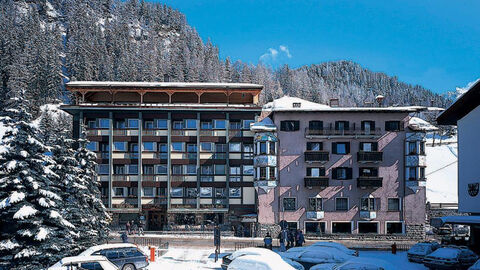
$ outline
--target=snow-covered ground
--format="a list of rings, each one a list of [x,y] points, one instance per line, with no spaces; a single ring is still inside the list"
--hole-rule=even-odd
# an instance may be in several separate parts
[[[149,270],[160,269],[170,270],[171,269],[180,270],[203,269],[221,269],[221,260],[214,262],[214,249],[198,249],[176,248],[172,248],[165,254],[154,262],[150,264],[148,268]],[[399,252],[395,255],[394,255],[387,251],[360,251],[360,257],[382,259],[394,265],[399,269],[420,270],[428,269],[423,266],[424,265],[408,262],[408,261],[406,252]],[[218,257],[220,258],[227,253],[223,253]],[[232,252],[227,250],[221,252]]]
[[[442,145],[437,145],[440,141],[437,137],[435,141],[435,146],[432,146],[432,138],[427,139],[426,156],[427,161],[426,176],[427,180],[426,185],[427,201],[434,203],[458,203],[457,182],[457,172],[458,146],[456,140],[456,136],[442,140]]]

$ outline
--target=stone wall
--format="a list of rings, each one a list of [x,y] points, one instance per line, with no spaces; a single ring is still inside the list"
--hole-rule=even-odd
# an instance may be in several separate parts
[[[414,225],[405,225],[405,233],[408,238],[414,240],[421,240],[425,239],[426,234],[425,231],[425,225],[423,224],[416,224]]]
[[[269,232],[272,237],[273,238],[277,238],[281,230],[281,228],[279,225],[275,224],[258,224],[257,238],[258,237],[265,237],[266,233]]]

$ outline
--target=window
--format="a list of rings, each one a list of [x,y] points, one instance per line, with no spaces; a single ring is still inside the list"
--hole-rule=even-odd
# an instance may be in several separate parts
[[[424,167],[420,167],[419,170],[419,180],[424,180],[425,178],[425,169]]]
[[[108,175],[109,173],[109,165],[107,164],[99,164],[97,168],[97,173],[100,175]]]
[[[157,119],[156,122],[156,127],[159,129],[168,129],[168,121],[165,119]]]
[[[114,196],[124,196],[124,188],[118,187],[114,187]]]
[[[345,130],[349,130],[349,122],[347,121],[335,121],[335,130],[343,131]]]
[[[267,143],[265,142],[260,142],[259,145],[260,145],[259,154],[266,154],[267,152]]]
[[[300,108],[301,107],[301,103],[299,102],[293,102],[292,105],[293,108]]]
[[[200,190],[200,197],[212,197],[213,193],[213,188],[211,187],[201,187]]]
[[[157,196],[164,197],[168,196],[167,195],[167,188],[163,188],[159,187],[158,189],[157,187]]]
[[[186,164],[186,174],[189,175],[196,175],[197,171],[196,169],[196,165],[192,164],[188,164],[187,166]]]
[[[323,211],[323,199],[321,198],[315,197],[313,198],[309,198],[308,211]]]
[[[332,143],[332,153],[334,154],[338,154],[342,155],[349,154],[350,152],[350,143],[348,142],[336,142]]]
[[[102,118],[98,120],[99,124],[98,122],[98,127],[101,128],[109,128],[110,124],[110,120],[108,119]]]
[[[318,222],[310,221],[306,221],[305,224],[305,233],[309,235],[320,235],[325,234],[325,222]]]
[[[130,164],[128,165],[127,166],[127,173],[130,174],[138,174],[139,170],[138,172],[138,165],[136,164]]]
[[[207,142],[202,142],[200,145],[200,150],[203,152],[212,152],[213,143]]]
[[[196,129],[197,127],[197,120],[193,119],[186,119],[185,121],[185,125],[186,129]]]
[[[204,175],[212,175],[214,174],[214,170],[213,165],[202,165],[201,168],[201,174]]]
[[[152,187],[144,187],[143,190],[143,196],[149,197],[153,197],[154,195],[154,188]]]
[[[171,193],[171,197],[183,197],[183,188],[181,187],[172,187],[171,190],[170,195]]]
[[[314,177],[318,177],[325,176],[325,168],[307,168],[307,176]]]
[[[241,168],[239,167],[230,167],[230,175],[241,175]]]
[[[359,168],[359,176],[362,177],[378,177],[378,168]]]
[[[92,128],[93,129],[97,127],[96,122],[97,121],[88,121],[88,125],[87,123],[88,128]]]
[[[309,129],[312,130],[323,130],[323,121],[319,121],[315,120],[313,121],[309,121]]]
[[[425,155],[425,142],[419,142],[419,148],[420,146],[419,154],[421,155]]]
[[[205,176],[201,176],[200,179],[201,182],[213,182],[213,176],[209,175],[203,175]]]
[[[283,131],[289,131],[287,132],[294,131],[298,131],[299,129],[299,121],[297,120],[284,120],[286,121],[281,121],[281,123],[280,130]]]
[[[195,144],[187,144],[187,152],[192,153],[196,153],[197,151],[197,145]]]
[[[416,155],[417,153],[417,151],[416,142],[408,142],[408,155]]]
[[[241,196],[241,188],[230,188],[229,191],[229,197],[234,198],[240,198]]]
[[[361,124],[361,130],[368,132],[374,130],[375,130],[375,122],[373,121],[362,121]]]
[[[128,128],[138,128],[139,126],[139,120],[137,119],[128,119]]]
[[[168,151],[168,145],[164,143],[160,143],[158,146],[158,151],[162,153],[167,153]]]
[[[175,175],[182,175],[183,173],[183,169],[182,165],[172,165],[172,174]]]
[[[144,124],[144,128],[147,129],[154,129],[154,122],[152,121],[145,121]]]
[[[250,129],[250,125],[254,123],[256,121],[252,120],[243,120],[243,129]]]
[[[352,225],[351,222],[332,222],[332,233],[345,233],[350,234],[352,229]]]
[[[125,129],[126,127],[125,121],[121,120],[115,120],[114,123],[115,128],[120,129]]]
[[[158,174],[165,175],[167,174],[167,165],[155,165],[156,169],[156,173]]]
[[[386,228],[387,234],[403,234],[403,223],[401,222],[386,222]]]
[[[171,145],[171,150],[174,151],[179,152],[183,152],[184,144],[183,142],[172,142]]]
[[[225,144],[215,144],[215,149],[216,153],[223,153],[227,152],[227,145]]]
[[[388,198],[388,211],[400,211],[400,199],[398,198]]]
[[[267,168],[265,167],[260,167],[259,170],[260,170],[260,174],[259,178],[262,179],[266,179],[267,177]]]
[[[183,129],[184,126],[183,121],[174,121],[173,124],[173,129],[178,130]]]
[[[360,151],[365,152],[374,152],[378,151],[378,143],[376,142],[361,142],[360,145]]]
[[[135,197],[139,196],[138,195],[138,188],[136,187],[128,187],[127,190],[128,196]]]
[[[226,189],[224,188],[215,188],[215,197],[218,198],[225,198],[226,196]]]
[[[323,146],[322,142],[307,142],[307,151],[321,151],[323,150]]]
[[[154,173],[154,166],[152,165],[144,165],[143,168],[143,174],[149,175],[153,175]]]
[[[152,152],[156,150],[155,148],[156,144],[155,142],[143,142],[143,151],[147,151]]]
[[[241,143],[239,142],[232,142],[230,143],[229,144],[229,151],[232,152],[241,152]]]
[[[125,173],[125,166],[123,165],[114,165],[113,168],[113,174],[120,175],[124,175]]]
[[[348,211],[349,206],[348,203],[348,198],[336,198],[335,203],[335,210],[338,211]]]
[[[254,152],[253,145],[254,144],[244,144],[243,147],[243,152],[246,153],[252,153]]]
[[[243,175],[253,175],[254,173],[254,169],[253,165],[243,165]]]
[[[358,233],[378,233],[378,229],[379,223],[377,222],[358,222]]]
[[[237,121],[230,121],[230,129],[235,130],[240,130],[241,128],[241,122]]]
[[[215,129],[225,129],[226,127],[226,120],[213,120],[213,125]]]
[[[269,178],[271,179],[275,179],[276,175],[276,168],[274,167],[268,167],[269,169]]]
[[[218,164],[216,165],[215,166],[215,175],[225,175],[226,171],[226,166],[224,165]]]
[[[185,191],[185,197],[190,198],[196,198],[197,196],[197,189],[195,188],[186,188]]]
[[[107,143],[100,143],[99,146],[100,151],[103,152],[109,152],[109,144]]]
[[[113,150],[116,151],[127,151],[127,142],[113,142]]]
[[[401,127],[400,126],[400,121],[386,121],[385,124],[385,130],[388,131],[400,131]]]
[[[269,151],[270,155],[272,155],[276,154],[276,149],[275,144],[276,146],[275,142],[270,141],[269,144]]]
[[[138,151],[138,143],[130,143],[129,146],[129,151],[135,153],[139,152]]]
[[[201,129],[208,130],[208,129],[212,129],[212,123],[210,122],[201,122]]]
[[[87,149],[91,151],[96,151],[98,146],[98,143],[96,142],[88,142],[86,146],[86,150]]]
[[[352,168],[342,167],[332,168],[332,179],[341,180],[352,179]]]
[[[375,204],[376,202],[375,198],[372,198],[368,197],[366,198],[361,198],[360,203],[360,210],[363,211],[375,211],[376,209]]]
[[[296,198],[283,198],[283,207],[284,211],[295,211],[296,209]]]
[[[409,175],[408,175],[409,180],[417,180],[417,167],[408,167],[408,171]]]

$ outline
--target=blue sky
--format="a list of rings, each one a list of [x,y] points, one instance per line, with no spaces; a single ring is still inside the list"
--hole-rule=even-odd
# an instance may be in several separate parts
[[[186,14],[188,23],[195,28],[204,40],[210,39],[220,48],[220,57],[230,56],[232,60],[240,60],[255,64],[261,59],[274,67],[287,63],[293,67],[337,60],[352,60],[374,71],[381,71],[408,83],[420,85],[440,93],[464,86],[480,77],[480,24],[478,20],[479,0],[413,0],[367,0],[363,1],[345,0],[319,0],[315,1],[285,0],[166,0],[162,2]]]

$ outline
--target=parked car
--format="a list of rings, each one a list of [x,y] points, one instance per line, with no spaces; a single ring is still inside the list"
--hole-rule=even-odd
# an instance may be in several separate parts
[[[119,270],[119,268],[113,264],[106,258],[102,256],[77,256],[73,257],[66,257],[62,259],[56,264],[47,270],[61,270],[65,269],[70,270],[84,269],[115,270]]]
[[[479,257],[472,251],[466,247],[460,246],[445,246],[447,247],[440,248],[425,257],[423,262],[426,267],[430,269],[466,269],[474,264]]]
[[[146,268],[149,263],[147,254],[146,255],[133,244],[125,243],[120,244],[107,244],[95,246],[89,248],[77,256],[83,256],[100,255],[105,257],[120,269],[123,270],[132,270]],[[95,268],[83,268],[92,270]],[[57,266],[60,262],[59,262],[53,266]]]
[[[291,248],[285,252],[280,252],[279,255],[283,257],[287,258],[300,263],[307,269],[317,264],[332,263],[336,264],[344,262],[349,260],[353,257],[342,252],[339,252],[338,249],[332,247],[318,246],[308,246],[306,247],[297,247]]]
[[[480,260],[477,260],[477,262],[469,268],[467,269],[470,270],[480,270]]]
[[[380,259],[370,258],[363,258],[355,257],[345,262],[340,264],[319,264],[314,266],[309,269],[312,270],[396,270],[397,268],[393,265],[385,261]]]
[[[227,270],[230,263],[240,257],[250,255],[262,256],[270,258],[274,258],[277,262],[278,260],[282,260],[286,262],[291,265],[294,269],[299,270],[304,270],[304,267],[302,265],[287,258],[283,258],[278,254],[271,250],[263,248],[245,248],[236,251],[223,257],[221,266],[223,270]]]
[[[295,268],[290,265],[286,262],[277,258],[276,256],[271,256],[247,255],[241,256],[233,260],[228,266],[228,270],[295,270]]]
[[[358,257],[359,254],[357,250],[350,249],[345,246],[342,244],[334,242],[317,242],[311,245],[312,246],[329,247],[337,249],[340,251],[344,252],[345,254]]]
[[[407,255],[408,259],[410,262],[423,263],[424,256],[425,257],[442,246],[439,243],[435,242],[421,242],[414,245],[407,251]]]

